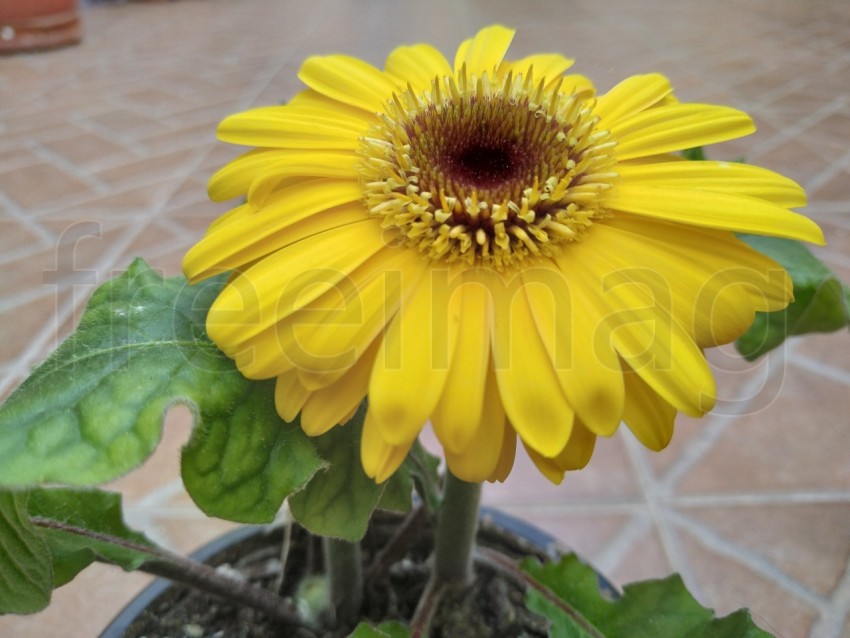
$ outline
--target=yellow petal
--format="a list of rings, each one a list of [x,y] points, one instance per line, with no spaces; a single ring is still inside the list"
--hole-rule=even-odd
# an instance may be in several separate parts
[[[516,31],[500,25],[493,25],[480,30],[473,38],[464,41],[459,47],[455,57],[454,66],[455,74],[459,73],[464,65],[468,74],[480,77],[485,72],[492,77],[505,56]]]
[[[278,161],[291,155],[292,151],[286,150],[274,150],[259,148],[244,153],[225,165],[212,175],[208,183],[208,196],[215,201],[224,201],[245,194],[256,176],[269,166],[274,164]]]
[[[374,366],[369,388],[370,410],[384,440],[391,445],[407,444],[414,440],[432,413],[443,390],[448,373],[450,355],[454,348],[459,319],[457,315],[458,307],[447,308],[436,303],[443,300],[444,282],[440,277],[449,275],[441,269],[429,269],[413,293],[390,324]]]
[[[246,193],[254,189],[250,197],[253,205],[262,204],[269,193],[295,178],[306,179],[316,177],[345,178],[356,180],[358,175],[356,166],[357,155],[350,151],[326,150],[322,151],[299,149],[256,149],[240,156],[220,169],[210,179],[208,186],[208,194],[214,201],[223,201]]]
[[[331,109],[342,117],[364,121],[374,124],[379,121],[375,114],[367,112],[360,108],[348,105],[326,96],[312,89],[306,89],[296,94],[288,103],[288,105],[309,108],[315,107],[324,110]]]
[[[298,74],[299,79],[312,89],[339,102],[360,108],[370,112],[381,111],[391,97],[396,87],[386,75],[368,63],[353,57],[342,55],[332,55],[320,57],[310,57],[303,64]]]
[[[378,483],[382,483],[392,476],[404,461],[415,439],[401,445],[390,445],[382,438],[381,430],[376,423],[371,408],[367,412],[363,427],[361,442],[361,457],[364,473]]]
[[[524,443],[541,454],[552,456],[562,449],[570,435],[574,414],[563,393],[539,334],[526,296],[521,289],[521,282],[514,280],[517,285],[510,287],[493,273],[491,289],[494,299],[494,318],[493,347],[494,365],[500,393],[506,414]]]
[[[401,89],[406,89],[408,82],[416,92],[422,92],[430,88],[432,80],[436,77],[448,77],[452,75],[452,69],[443,55],[435,48],[426,44],[416,44],[418,45],[398,47],[388,56],[385,66],[385,72],[393,78]]]
[[[770,311],[782,309],[792,300],[792,284],[786,271],[773,260],[749,247],[730,232],[680,224],[621,213],[605,225],[629,233],[640,239],[642,245],[675,255],[692,270],[704,273],[705,277],[738,282],[749,297],[749,301],[755,310]]]
[[[487,480],[491,482],[504,482],[507,478],[512,470],[515,459],[517,435],[511,424],[506,423],[503,432],[503,438],[500,450],[499,458],[493,471]]]
[[[741,111],[726,107],[698,104],[683,104],[676,103],[646,110],[604,125],[611,131],[618,143],[614,153],[619,161],[663,153],[730,140],[747,135],[755,131],[751,118]]]
[[[621,420],[623,401],[623,385],[619,359],[610,344],[609,336],[601,318],[584,297],[580,286],[568,285],[568,271],[562,272],[555,264],[548,261],[541,261],[523,273],[524,287],[536,326],[565,396],[578,417],[594,432],[607,436],[615,431]]]
[[[266,331],[246,342],[225,350],[226,354],[233,358],[242,375],[250,379],[260,380],[283,375],[291,372],[298,374],[294,369],[294,364],[286,356],[286,352],[280,344],[274,331]],[[301,383],[305,390],[311,390],[307,386]]]
[[[237,277],[224,288],[210,309],[207,319],[208,335],[226,352],[237,350],[239,345],[315,299],[385,246],[380,227],[370,219],[309,237],[267,257]]]
[[[453,474],[464,481],[479,483],[490,478],[499,467],[502,456],[502,449],[506,441],[505,430],[511,430],[510,435],[515,438],[513,431],[506,423],[505,414],[498,397],[498,390],[494,374],[491,368],[487,385],[488,392],[485,401],[485,408],[480,416],[480,420],[467,442],[467,448],[456,453],[445,447],[445,454],[447,465]]]
[[[618,121],[647,109],[661,101],[673,91],[668,79],[662,75],[655,73],[651,74],[633,76],[620,82],[605,94],[598,98],[594,112],[601,120],[600,126],[605,129],[615,125]]]
[[[625,182],[621,182],[601,196],[604,205],[612,209],[642,215],[647,217],[706,227],[802,240],[821,245],[825,244],[822,232],[815,222],[806,217],[761,199],[736,194],[650,186]]]
[[[262,166],[260,171],[255,174],[247,192],[248,202],[257,208],[264,205],[271,193],[286,180],[293,177],[320,177],[358,180],[359,176],[357,165],[359,158],[356,152],[341,150],[323,150],[287,149],[279,151],[268,151],[275,154],[271,161]]]
[[[569,261],[559,261],[562,270],[571,274],[579,284],[611,330],[612,343],[622,358],[658,393],[677,408],[693,416],[700,416],[712,407],[715,399],[715,388],[713,378],[703,355],[691,336],[673,319],[671,294],[661,274],[657,275],[658,286],[647,289],[646,280],[635,281],[632,265],[616,260],[617,248],[616,236],[601,225],[583,241],[569,248]],[[646,269],[637,268],[637,272],[646,275]]]
[[[339,380],[360,357],[392,318],[419,280],[424,265],[417,252],[387,246],[373,255],[349,274],[343,276],[322,292],[323,280],[305,284],[298,301],[307,303],[290,314],[282,316],[260,333],[243,339],[237,346],[236,360],[241,372],[251,378],[268,378],[296,366],[302,383],[307,389],[315,391]],[[311,288],[321,293],[314,297]]]
[[[294,420],[303,406],[309,396],[309,392],[298,382],[297,374],[293,371],[278,376],[275,385],[275,402],[276,410],[283,420],[290,422]]]
[[[564,76],[559,92],[564,95],[571,95],[576,94],[582,99],[586,100],[592,98],[595,94],[596,90],[591,80],[585,76],[580,74],[569,74]]]
[[[371,369],[381,341],[377,338],[356,362],[337,382],[311,394],[303,407],[300,421],[303,431],[310,436],[317,436],[326,432],[334,426],[345,421],[347,416],[361,403],[367,392]]]
[[[425,263],[417,252],[405,248],[387,247],[373,256],[346,277],[339,280],[333,288],[291,316],[278,332],[278,343],[287,344],[287,356],[301,371],[325,373],[348,369],[384,329],[413,291],[425,271]]]
[[[235,269],[256,259],[297,241],[308,235],[304,233],[290,232],[293,225],[317,213],[347,203],[357,201],[362,195],[360,188],[353,180],[320,179],[299,182],[272,195],[263,208],[251,215],[245,215],[209,233],[197,244],[191,248],[184,259],[184,273],[192,281],[207,275],[210,270],[225,271]],[[360,219],[367,218],[368,212],[359,204],[355,209],[351,221],[357,220],[356,210],[360,212]],[[332,226],[326,218],[321,225],[326,228]],[[340,221],[335,225],[342,225],[348,222]]]
[[[526,446],[527,453],[538,469],[548,480],[555,484],[560,484],[563,480],[565,472],[581,469],[586,466],[590,459],[595,445],[596,435],[582,425],[577,419],[569,440],[559,454],[551,458],[543,456]]]
[[[519,60],[502,62],[499,71],[499,75],[506,75],[509,70],[526,76],[532,67],[535,84],[542,78],[547,79],[547,85],[557,81],[564,72],[573,65],[574,60],[557,53],[537,54],[528,56]]]
[[[453,292],[450,303],[461,306],[457,312],[460,318],[457,340],[446,384],[431,418],[436,434],[446,449],[458,453],[468,448],[470,441],[480,429],[481,416],[484,409],[485,380],[490,362],[490,341],[492,310],[488,291],[479,283],[466,283]]]
[[[755,166],[740,163],[712,161],[678,161],[647,164],[619,164],[616,169],[621,183],[643,186],[682,189],[693,191],[707,191],[754,197],[763,199],[785,208],[801,207],[806,205],[805,191],[793,181],[772,171]]]
[[[624,420],[626,424],[640,442],[648,448],[654,451],[659,451],[665,448],[669,443],[673,434],[676,412],[675,408],[662,398],[637,374],[630,370],[625,373],[624,378],[626,389],[626,399],[624,413]]]
[[[621,230],[620,224],[606,224],[605,234],[611,236],[611,244],[618,246],[618,255],[611,258],[619,263],[621,271],[628,272],[629,279],[647,286],[656,298],[669,297],[676,321],[688,331],[698,344],[703,347],[728,343],[737,338],[747,330],[754,319],[755,309],[751,293],[742,282],[756,282],[765,275],[760,271],[745,272],[743,262],[739,265],[733,259],[736,252],[732,236],[717,255],[710,253],[704,245],[691,246],[689,250],[683,250],[680,241],[666,245],[653,239],[651,223],[645,230],[645,234]]]
[[[230,115],[219,124],[218,136],[221,141],[249,146],[318,149],[354,149],[358,147],[358,139],[369,127],[370,119],[366,117],[355,119],[331,109],[320,109],[314,106],[288,106],[267,107]]]

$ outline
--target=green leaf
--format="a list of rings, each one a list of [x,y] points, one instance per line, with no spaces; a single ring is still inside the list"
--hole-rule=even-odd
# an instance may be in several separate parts
[[[788,337],[813,332],[830,332],[850,326],[850,288],[844,286],[836,276],[801,243],[788,239],[750,235],[740,235],[741,239],[755,249],[774,259],[788,271],[793,282],[795,300],[785,310],[768,313],[758,313],[752,327],[736,341],[736,347],[745,359],[753,360],[780,345]]]
[[[239,382],[239,373],[203,334],[206,311],[222,284],[218,279],[190,288],[183,277],[165,280],[137,259],[124,274],[102,285],[94,294],[76,331],[0,407],[0,485],[23,487],[49,482],[83,485],[108,481],[135,467],[148,457],[160,439],[163,414],[172,403],[184,402],[196,407],[200,421],[225,413],[237,402],[246,386]]]
[[[369,519],[379,501],[385,485],[378,485],[363,472],[360,457],[360,440],[366,409],[365,401],[350,421],[343,426],[333,428],[328,433],[312,439],[320,455],[328,464],[315,475],[305,488],[292,496],[289,501],[291,512],[294,518],[311,532],[318,535],[335,537],[354,542],[360,540],[365,533]]]
[[[702,161],[707,159],[703,147],[693,147],[695,148],[686,149],[681,152],[682,157],[687,160],[692,161]]]
[[[28,493],[0,491],[0,614],[14,613],[19,614],[33,613],[44,609],[49,603],[53,587],[53,573],[48,546],[36,528],[30,523],[26,508]]]
[[[545,586],[563,603],[559,604],[530,586],[525,598],[529,609],[549,619],[552,624],[550,635],[554,638],[657,638],[662,635],[680,638],[770,638],[770,634],[763,631],[753,624],[748,612],[743,610],[721,619],[715,619],[712,610],[702,607],[687,590],[677,574],[662,580],[648,581],[626,585],[621,599],[611,600],[599,592],[597,576],[592,568],[584,564],[574,555],[567,555],[557,562],[542,564],[531,558],[523,562],[522,569]],[[575,611],[575,618],[565,611],[563,601]]]
[[[394,621],[389,621],[383,623],[376,628],[367,623],[360,623],[347,638],[411,638],[411,631],[404,624]]]
[[[219,277],[191,287],[183,277],[164,279],[138,259],[127,272],[101,286],[92,297],[77,331],[0,407],[0,485],[24,487],[50,482],[87,486],[108,481],[143,463],[160,441],[163,415],[175,403],[187,404],[197,420],[193,436],[184,453],[184,479],[191,494],[207,513],[246,522],[268,522],[291,491],[299,489],[322,464],[311,444],[296,425],[287,425],[275,414],[272,382],[260,383],[244,379],[231,360],[218,350],[205,333],[206,313],[225,281]]]
[[[441,478],[439,470],[441,458],[428,452],[417,439],[409,452],[407,459],[402,466],[401,470],[409,473],[414,482],[416,491],[430,512],[438,511],[442,496]]]
[[[404,465],[387,481],[376,508],[390,511],[402,513],[408,512],[412,506],[412,496],[414,484],[414,479]]]
[[[286,497],[304,486],[325,463],[318,455],[312,442],[302,430],[299,421],[285,423],[277,415],[274,403],[274,381],[249,384],[240,402],[224,418],[214,418],[195,428],[192,436],[182,453],[181,471],[184,484],[195,502],[206,514],[244,523],[266,523],[272,520]]]
[[[126,527],[123,520],[121,494],[105,491],[64,488],[34,489],[30,494],[28,509],[32,520],[40,529],[50,548],[54,572],[54,586],[58,587],[70,581],[83,569],[97,560],[117,565],[128,571],[136,570],[145,562],[155,557],[150,553],[158,548],[143,535]]]
[[[401,512],[408,512],[412,506],[412,491],[414,487],[430,511],[436,511],[441,497],[439,472],[440,458],[431,454],[416,440],[403,464],[387,483],[377,508]]]

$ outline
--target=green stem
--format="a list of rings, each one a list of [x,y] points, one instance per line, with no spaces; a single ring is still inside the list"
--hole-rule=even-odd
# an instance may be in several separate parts
[[[330,601],[335,613],[335,617],[338,623],[344,625],[354,625],[359,617],[363,594],[363,578],[361,549],[360,544],[327,537],[323,537],[322,542],[330,592]]]
[[[437,522],[434,562],[433,583],[462,586],[468,584],[472,576],[472,555],[475,544],[481,489],[481,483],[469,483],[458,479],[447,471],[443,499]]]
[[[243,604],[259,610],[286,624],[303,627],[302,620],[295,610],[281,597],[241,579],[228,575],[209,565],[186,558],[158,547],[141,544],[131,540],[75,526],[67,523],[39,517],[32,517],[32,523],[37,526],[85,538],[95,543],[102,543],[129,550],[145,557],[145,561],[137,569],[143,572],[166,578],[221,597],[229,601]],[[98,561],[113,564],[107,559],[97,556]]]

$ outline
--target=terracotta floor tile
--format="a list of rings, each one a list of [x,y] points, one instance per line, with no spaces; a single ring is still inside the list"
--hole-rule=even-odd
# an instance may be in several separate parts
[[[508,481],[503,484],[485,484],[484,497],[488,503],[500,506],[520,507],[528,504],[558,506],[576,502],[591,503],[618,503],[640,498],[639,485],[622,441],[618,435],[610,439],[600,439],[590,463],[587,468],[579,472],[568,473],[560,486],[553,485],[541,475],[523,450],[518,449],[514,467]]]
[[[681,493],[736,493],[757,491],[774,492],[793,491],[850,490],[850,471],[846,452],[850,447],[850,431],[841,415],[850,414],[850,396],[844,387],[832,381],[789,366],[785,374],[783,390],[769,406],[741,417],[729,426],[708,454],[698,462],[678,486]]]
[[[0,255],[7,255],[21,252],[34,245],[38,245],[39,241],[39,236],[34,232],[16,220],[7,217],[0,205]]]
[[[0,174],[0,190],[23,206],[30,208],[34,208],[52,201],[90,193],[90,189],[85,182],[53,164],[42,163],[34,166],[29,166],[13,169]]]
[[[520,508],[502,507],[504,511],[529,522],[550,534],[584,559],[592,563],[594,559],[614,538],[628,522],[631,517],[627,514],[605,513],[598,514],[576,511],[548,512],[542,511],[531,513]]]
[[[726,615],[744,607],[749,609],[756,624],[779,638],[793,638],[807,636],[810,628],[817,616],[817,609],[789,593],[772,581],[757,574],[734,560],[712,551],[693,539],[683,536],[683,544],[699,587],[697,598],[702,604],[715,610],[718,615]]]
[[[54,321],[58,310],[59,299],[51,294],[46,294],[36,298],[24,301],[19,305],[10,309],[0,310],[0,322],[4,323],[3,338],[0,342],[0,358],[4,361],[13,362],[17,361],[30,345],[30,340],[33,331],[31,326],[38,326],[43,329]]]
[[[794,350],[795,356],[804,356],[850,374],[850,347],[838,347],[836,340],[836,334],[832,333],[807,335],[806,338],[796,340]]]
[[[810,190],[810,195],[820,200],[846,202],[850,193],[850,170],[844,170],[839,172],[822,184]]]
[[[125,140],[135,140],[166,131],[167,125],[155,118],[146,116],[128,109],[121,108],[91,117],[87,119],[95,128],[103,131],[116,139]]]
[[[674,568],[671,566],[656,529],[651,527],[647,531],[634,540],[629,550],[609,575],[613,582],[619,587],[637,581],[664,578],[675,572]]]
[[[148,182],[158,178],[173,178],[176,170],[186,170],[185,167],[192,167],[199,158],[205,153],[202,149],[189,148],[152,156],[121,165],[115,165],[104,169],[97,174],[98,178],[107,182],[114,187],[127,186],[133,186],[142,182]]]
[[[124,146],[87,131],[83,131],[76,135],[43,144],[49,149],[75,164],[87,169],[105,165],[109,162],[125,163],[134,159],[134,155]]]
[[[791,139],[773,148],[759,157],[759,162],[764,166],[788,176],[800,183],[804,183],[818,174],[829,165],[828,159],[817,153],[797,139]]]
[[[128,600],[139,592],[151,581],[152,577],[139,573],[128,574],[119,568],[105,565],[94,565],[86,570],[71,584],[55,590],[51,605],[45,611],[29,616],[0,616],[0,634],[9,638],[37,638],[55,636],[66,638],[92,638],[97,636],[125,605]]]
[[[850,555],[850,504],[817,503],[803,504],[771,504],[730,507],[701,507],[687,508],[683,513],[709,527],[726,539],[741,546],[754,555],[765,557],[780,570],[798,582],[828,598],[844,575],[845,566]]]

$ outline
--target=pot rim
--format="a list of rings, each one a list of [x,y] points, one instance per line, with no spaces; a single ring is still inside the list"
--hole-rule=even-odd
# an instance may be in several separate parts
[[[521,538],[540,549],[541,553],[551,559],[555,559],[572,551],[551,534],[517,517],[490,506],[482,505],[479,512],[479,519],[488,521],[496,526]],[[124,606],[118,614],[97,638],[122,638],[126,630],[146,608],[175,583],[167,579],[158,578],[142,590]],[[247,525],[241,526],[214,539],[191,553],[189,557],[203,562],[232,545],[267,532],[274,523],[270,525]],[[621,595],[613,584],[594,568],[597,574],[600,590],[606,594],[615,598]]]

